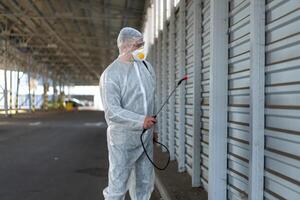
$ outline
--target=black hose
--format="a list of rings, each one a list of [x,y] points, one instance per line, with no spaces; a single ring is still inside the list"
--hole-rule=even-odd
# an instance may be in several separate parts
[[[156,143],[160,145],[165,148],[168,154],[168,160],[165,166],[164,167],[160,167],[154,163],[154,162],[150,157],[148,154],[143,141],[143,136],[147,130],[148,129],[144,129],[141,135],[140,136],[141,143],[143,148],[144,152],[146,155],[148,159],[155,168],[159,170],[164,170],[168,167],[170,160],[170,153],[168,148],[163,144],[155,140],[153,141]]]
[[[144,152],[146,155],[148,159],[155,168],[159,170],[164,170],[168,167],[170,160],[170,153],[168,148],[163,144],[155,140],[153,141],[156,143],[160,145],[166,149],[168,156],[168,160],[165,166],[164,167],[160,167],[155,164],[153,160],[152,160],[148,154],[143,141],[143,136],[147,129],[143,129],[143,131],[141,135],[140,134],[140,139]],[[169,95],[156,114],[156,115],[153,116],[153,118],[156,118],[158,114],[162,111],[163,108],[169,100],[170,98],[174,93],[177,88],[183,81],[188,79],[188,76],[186,75],[180,80],[179,81],[176,86],[173,90]],[[148,68],[145,62],[144,63],[148,70]]]

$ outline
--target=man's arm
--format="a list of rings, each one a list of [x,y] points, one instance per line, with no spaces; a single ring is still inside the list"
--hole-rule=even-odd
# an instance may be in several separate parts
[[[109,120],[115,123],[122,124],[126,125],[127,126],[129,130],[138,131],[143,131],[144,121],[146,117],[146,116],[138,114],[134,112],[125,109],[121,107],[121,93],[119,85],[113,80],[107,76],[107,73],[103,72],[105,73],[101,76],[100,83],[100,92],[104,109],[105,113]]]

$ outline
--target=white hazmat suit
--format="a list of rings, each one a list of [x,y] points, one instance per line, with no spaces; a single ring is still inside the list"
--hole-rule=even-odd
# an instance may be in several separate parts
[[[107,138],[109,157],[108,187],[104,189],[103,193],[106,200],[123,200],[128,189],[132,200],[149,200],[154,187],[154,171],[153,167],[147,158],[141,145],[140,136],[143,130],[144,120],[146,116],[152,116],[154,113],[155,74],[151,65],[147,62],[148,70],[142,61],[126,62],[117,59],[108,66],[101,76],[100,81],[100,91],[105,114],[105,118],[108,124],[107,134]],[[123,42],[127,41],[131,42],[142,37],[141,33],[131,28],[122,29],[118,38],[118,46]],[[154,129],[149,129],[148,133],[144,134],[144,141],[148,153],[152,158],[153,152],[152,133]]]

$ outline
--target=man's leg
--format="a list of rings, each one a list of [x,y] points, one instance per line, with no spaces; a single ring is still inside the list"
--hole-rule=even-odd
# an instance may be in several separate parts
[[[133,176],[135,179],[135,184],[133,183],[129,189],[130,195],[132,200],[149,200],[151,196],[152,192],[154,188],[154,169],[152,165],[148,159],[145,153],[142,153],[140,157],[138,159],[135,164],[135,169],[133,172]],[[152,139],[148,141],[146,147],[148,155],[152,158],[153,158],[153,146]]]
[[[105,200],[123,200],[128,189],[128,181],[133,165],[130,161],[129,154],[126,149],[120,148],[120,146],[108,145],[109,151],[109,174],[108,172],[109,180],[108,186],[103,192],[103,194],[105,198]]]

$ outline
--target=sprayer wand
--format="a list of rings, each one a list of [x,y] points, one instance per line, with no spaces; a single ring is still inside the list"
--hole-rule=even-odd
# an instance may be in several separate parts
[[[159,144],[165,148],[168,154],[168,160],[165,166],[161,168],[162,167],[157,166],[154,162],[150,157],[148,154],[146,149],[144,145],[143,138],[144,133],[148,130],[147,129],[143,129],[143,131],[141,135],[140,136],[141,143],[144,151],[148,159],[152,164],[153,166],[159,170],[164,170],[168,167],[170,160],[170,153],[168,148],[163,144],[155,140],[153,141],[158,144]],[[169,100],[170,98],[174,93],[179,86],[184,80],[188,80],[188,76],[186,75],[180,80],[179,80],[176,86],[169,95],[158,111],[153,117],[153,118],[157,118],[157,116],[162,110],[165,105]]]

